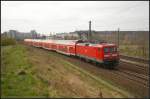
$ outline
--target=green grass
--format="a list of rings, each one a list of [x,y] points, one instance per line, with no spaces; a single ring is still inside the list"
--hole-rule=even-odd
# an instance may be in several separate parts
[[[12,38],[6,37],[1,37],[1,46],[2,46],[15,45],[16,44],[16,40]]]
[[[137,45],[120,45],[119,48],[121,54],[127,55],[135,57],[146,58],[144,59],[149,59],[149,50],[147,47],[146,49],[142,49]],[[144,53],[143,51],[144,50]]]
[[[42,94],[47,94],[46,89],[41,90],[41,92],[37,92],[36,90],[36,86],[37,88],[38,84],[41,84],[43,86],[45,86],[42,82],[29,72],[29,69],[32,68],[32,65],[30,64],[26,55],[26,51],[25,47],[18,45],[14,45],[16,46],[11,46],[3,47],[2,50],[1,55],[2,53],[2,58],[1,71],[2,75],[1,80],[2,92],[2,97],[18,97],[18,96],[22,97],[26,97],[45,96]],[[18,74],[20,71],[24,71],[26,73],[21,75]]]
[[[53,97],[57,98],[62,97],[66,98],[69,97],[98,97],[99,91],[100,88],[102,92],[104,96],[105,97],[132,97],[132,95],[131,95],[119,88],[119,89],[108,82],[102,81],[104,80],[99,77],[95,76],[91,74],[87,71],[80,68],[76,66],[70,62],[60,57],[61,55],[55,53],[49,52],[42,50],[18,44],[16,45],[10,46],[6,46],[2,47],[2,53],[1,51],[2,56],[1,73],[2,75],[1,80],[2,92],[1,90],[2,96],[3,97],[39,97]]]

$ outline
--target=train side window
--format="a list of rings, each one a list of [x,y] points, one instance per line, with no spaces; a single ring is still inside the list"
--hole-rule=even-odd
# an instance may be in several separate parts
[[[89,43],[86,43],[85,46],[89,46]]]
[[[70,47],[71,51],[73,48],[74,47]]]

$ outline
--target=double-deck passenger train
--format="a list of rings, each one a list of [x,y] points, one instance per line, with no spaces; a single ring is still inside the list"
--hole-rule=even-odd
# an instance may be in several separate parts
[[[33,39],[24,39],[25,44],[37,47],[39,47],[50,50],[56,51],[56,52],[64,54],[70,56],[75,56],[98,63],[101,63],[106,66],[105,67],[109,68],[113,68],[118,65],[119,59],[119,54],[117,50],[117,46],[114,44],[107,43],[105,42],[101,42],[93,43],[88,41],[80,40],[51,40]]]

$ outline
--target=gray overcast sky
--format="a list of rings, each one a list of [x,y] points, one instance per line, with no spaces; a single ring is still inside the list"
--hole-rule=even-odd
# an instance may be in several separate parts
[[[92,29],[95,30],[116,30],[119,26],[121,30],[149,30],[149,2],[147,1],[1,1],[1,30],[2,32],[7,31],[10,29],[15,29],[21,32],[28,32],[33,29],[34,29],[39,33],[48,34],[51,32],[56,32],[54,33],[63,32],[69,32],[77,30],[87,30],[88,28],[88,21],[91,20],[92,22]]]

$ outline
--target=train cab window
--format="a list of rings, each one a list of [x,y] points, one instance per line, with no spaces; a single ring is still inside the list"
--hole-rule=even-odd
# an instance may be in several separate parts
[[[108,53],[109,52],[109,48],[104,48],[104,53]]]
[[[117,52],[117,48],[115,47],[114,46],[114,51]]]
[[[111,47],[110,50],[110,52],[116,52],[117,50],[117,48],[115,47]]]
[[[114,47],[110,47],[110,52],[114,52]]]

